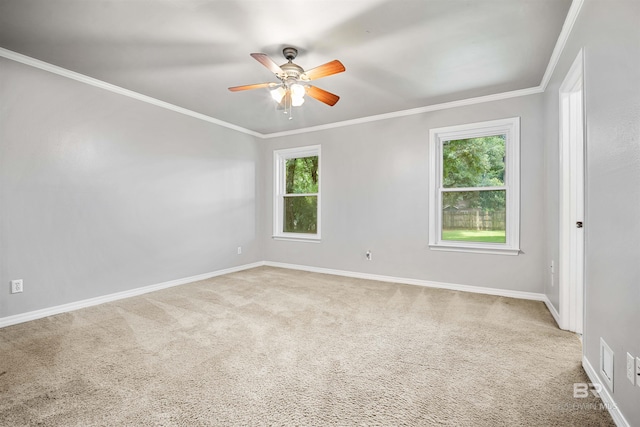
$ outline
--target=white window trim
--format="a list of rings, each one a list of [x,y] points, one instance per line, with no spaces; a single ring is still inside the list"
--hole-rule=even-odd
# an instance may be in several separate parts
[[[431,129],[429,145],[430,167],[429,198],[430,213],[429,220],[429,247],[433,250],[465,252],[510,255],[518,255],[520,251],[519,243],[520,217],[520,117],[496,120]],[[506,154],[505,173],[505,186],[497,188],[506,189],[506,243],[463,242],[442,240],[441,235],[442,211],[441,203],[442,177],[442,145],[443,141],[496,135],[507,134],[505,150]],[[483,187],[484,191],[493,187]]]
[[[274,194],[273,203],[274,207],[273,218],[273,238],[277,240],[320,243],[321,237],[321,183],[322,179],[321,166],[321,145],[309,146],[278,150],[274,150]],[[319,177],[317,199],[317,234],[283,232],[283,213],[283,208],[285,189],[284,169],[285,161],[292,158],[310,157],[318,155],[318,171]]]

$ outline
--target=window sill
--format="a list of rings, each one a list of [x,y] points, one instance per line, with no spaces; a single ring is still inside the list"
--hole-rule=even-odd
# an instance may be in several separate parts
[[[294,235],[292,236],[286,235],[288,236],[278,235],[273,235],[272,237],[274,240],[287,241],[303,242],[308,243],[321,243],[321,238],[319,237],[299,237]]]
[[[517,256],[520,252],[520,248],[515,248],[495,246],[488,246],[480,245],[476,246],[470,245],[463,245],[452,243],[440,243],[438,244],[429,244],[430,250],[444,251],[457,252],[478,253],[487,254],[504,255]]]

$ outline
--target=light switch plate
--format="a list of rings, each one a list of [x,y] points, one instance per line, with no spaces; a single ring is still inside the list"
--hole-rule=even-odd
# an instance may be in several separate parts
[[[627,362],[626,371],[628,380],[630,381],[632,385],[635,385],[635,379],[636,375],[635,368],[635,360],[633,356],[629,353],[627,352],[626,357],[627,355]]]
[[[601,336],[600,341],[600,371],[601,377],[603,381],[608,387],[611,392],[614,392],[614,354],[610,347],[607,344]]]

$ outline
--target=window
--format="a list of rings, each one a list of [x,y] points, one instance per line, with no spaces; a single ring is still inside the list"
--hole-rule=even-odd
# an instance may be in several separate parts
[[[519,118],[506,119],[435,129],[430,130],[430,229],[429,244],[431,249],[440,250],[518,255],[519,248]]]
[[[275,177],[274,190],[274,238],[291,239],[309,241],[320,241],[320,145],[297,148],[274,151],[274,173]]]

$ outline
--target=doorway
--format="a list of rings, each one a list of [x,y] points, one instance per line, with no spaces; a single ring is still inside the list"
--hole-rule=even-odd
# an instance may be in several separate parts
[[[584,127],[584,105],[583,50],[578,53],[559,90],[560,108],[560,251],[559,263],[560,271],[559,284],[560,328],[583,334],[584,312],[584,227],[589,225],[584,223],[585,173]]]

